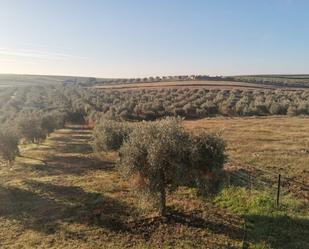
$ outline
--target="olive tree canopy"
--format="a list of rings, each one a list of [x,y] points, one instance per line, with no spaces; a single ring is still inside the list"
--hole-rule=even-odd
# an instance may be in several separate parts
[[[138,187],[144,190],[156,197],[159,201],[161,215],[166,215],[166,193],[175,189],[189,180],[193,180],[200,187],[205,185],[203,179],[203,172],[212,172],[216,169],[218,171],[222,169],[225,158],[224,151],[224,142],[217,136],[204,133],[197,135],[193,135],[185,130],[177,119],[170,119],[154,122],[143,122],[137,125],[123,145],[120,149],[120,169],[125,175],[139,177]]]

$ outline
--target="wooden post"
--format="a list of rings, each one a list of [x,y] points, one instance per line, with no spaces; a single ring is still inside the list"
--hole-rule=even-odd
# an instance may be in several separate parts
[[[165,177],[163,169],[161,169],[161,176],[160,193],[160,212],[162,217],[165,217],[166,215],[166,191],[165,186],[166,188],[165,183]]]
[[[242,249],[248,249],[248,246],[246,241],[247,239],[247,234],[246,219],[243,226],[244,234],[243,232],[242,245]]]
[[[230,187],[230,180],[231,176],[229,171],[227,174],[227,186]]]
[[[276,204],[277,202],[277,207],[279,207],[280,193],[281,179],[281,174],[279,174],[278,179],[277,195],[277,199]]]

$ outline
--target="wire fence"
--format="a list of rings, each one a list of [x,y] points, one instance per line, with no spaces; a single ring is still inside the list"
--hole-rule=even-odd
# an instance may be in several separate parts
[[[256,190],[260,190],[271,191],[274,193],[274,197],[277,204],[279,207],[281,197],[289,195],[297,199],[308,203],[308,209],[309,207],[309,184],[296,180],[291,177],[285,176],[284,174],[258,170],[251,171],[241,168],[243,169],[228,170],[228,184],[243,186],[249,189]]]
[[[250,190],[258,190],[267,191],[272,193],[274,197],[274,204],[280,207],[282,198],[288,196],[302,201],[306,204],[303,207],[304,209],[309,210],[309,184],[296,180],[291,177],[286,176],[281,173],[276,173],[267,171],[255,170],[257,169],[246,170],[244,166],[243,168],[233,169],[234,170],[228,169],[227,172],[227,184],[230,185],[243,186]],[[245,219],[244,218],[243,236],[241,249],[249,249],[249,241],[248,237],[250,233],[250,226],[248,227]]]

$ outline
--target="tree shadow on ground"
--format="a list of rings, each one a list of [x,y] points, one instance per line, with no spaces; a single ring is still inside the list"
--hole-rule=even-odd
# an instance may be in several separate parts
[[[26,165],[31,167],[35,171],[41,174],[54,175],[81,175],[85,174],[94,170],[113,170],[115,163],[105,160],[101,160],[93,156],[93,150],[91,146],[88,142],[89,138],[88,131],[91,135],[91,132],[87,130],[81,130],[87,135],[79,135],[80,128],[73,131],[70,131],[64,135],[61,135],[59,132],[54,136],[50,138],[53,142],[48,148],[44,148],[44,159],[36,159],[35,156],[22,155],[22,157],[30,159],[39,161],[41,164]],[[88,140],[84,140],[85,136]]]
[[[281,214],[280,207],[272,214],[243,215],[247,225],[246,234],[247,232],[247,242],[266,244],[272,248],[285,249],[298,249],[309,248],[309,218],[299,218],[288,215],[283,211]],[[245,188],[269,191],[276,190],[276,188],[277,175],[269,175],[269,173],[259,170],[253,173],[245,169],[239,169],[233,172],[230,183],[234,186],[245,187]],[[291,189],[288,189],[289,186],[284,178],[281,182],[281,187],[286,189],[289,194],[294,197],[301,193],[301,191],[295,192]],[[300,215],[305,217],[305,212],[308,216],[308,210],[306,206],[302,206],[301,210],[290,210],[296,215]],[[298,200],[306,200],[306,198],[302,197]],[[304,183],[302,186],[306,186]]]
[[[264,172],[258,169],[253,172],[246,169],[238,169],[227,173],[230,175],[230,184],[234,186],[245,187],[255,187],[260,189],[263,188],[270,188],[274,186],[277,182],[277,175],[271,177]]]
[[[87,226],[100,226],[109,230],[118,232],[127,231],[125,222],[129,216],[136,212],[135,208],[129,206],[125,203],[110,197],[98,193],[90,192],[85,192],[82,188],[78,187],[57,185],[29,180],[26,184],[27,189],[23,189],[14,187],[4,187],[0,186],[0,198],[1,202],[0,209],[0,217],[19,221],[25,229],[30,229],[49,234],[57,232],[63,224],[67,223],[72,224],[83,224]]]
[[[0,207],[0,217],[13,220],[17,220],[24,228],[34,230],[46,234],[53,234],[58,232],[66,224],[81,224],[87,227],[94,227],[106,229],[112,232],[130,234],[138,237],[147,241],[162,235],[177,239],[180,234],[174,233],[175,229],[182,227],[194,238],[199,233],[206,231],[217,234],[224,235],[232,239],[241,240],[243,232],[242,229],[231,223],[227,223],[222,221],[210,220],[200,217],[193,213],[186,213],[170,209],[166,218],[160,217],[141,219],[136,208],[116,199],[94,192],[87,192],[81,187],[57,185],[49,183],[34,181],[28,181],[24,184],[25,189],[9,187],[0,187],[0,197],[2,204]],[[76,236],[83,236],[83,233],[77,231]]]
[[[149,240],[159,230],[165,227],[168,231],[173,233],[177,226],[184,226],[187,230],[192,230],[193,234],[197,235],[198,232],[205,231],[211,231],[211,233],[223,235],[235,240],[241,240],[244,232],[244,230],[231,222],[226,221],[222,221],[207,219],[203,217],[198,216],[194,213],[185,213],[172,208],[168,208],[167,216],[163,217],[155,217],[136,220],[128,224],[129,231],[134,234],[138,234],[142,235],[145,240]]]
[[[51,176],[54,175],[78,175],[78,176],[86,174],[89,172],[97,170],[111,171],[115,170],[115,163],[109,161],[99,160],[95,158],[81,156],[59,155],[50,155],[44,159],[44,163],[42,164],[31,165],[32,169],[42,174]]]
[[[66,129],[67,128],[71,130],[78,131],[80,133],[91,133],[91,128],[90,130],[89,126],[85,125],[80,125],[76,124],[78,125],[66,125]]]
[[[298,249],[309,248],[309,219],[305,219],[293,218],[285,215],[275,216],[275,217],[259,215],[249,215],[244,217],[247,222],[247,240],[253,242],[258,242],[263,243],[265,242],[271,246],[271,248],[286,249]]]
[[[55,145],[52,146],[52,148],[55,152],[64,153],[75,153],[88,154],[93,152],[93,150],[90,144],[84,139],[76,139],[73,137],[57,137],[53,139],[50,140],[55,141]]]
[[[91,145],[86,142],[80,141],[75,141],[69,140],[71,141],[61,143],[59,142],[54,146],[53,146],[52,150],[57,153],[72,153],[89,154],[93,152]]]

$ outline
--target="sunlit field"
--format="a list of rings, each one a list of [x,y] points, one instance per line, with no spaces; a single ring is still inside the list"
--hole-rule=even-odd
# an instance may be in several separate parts
[[[212,118],[193,121],[184,121],[184,125],[190,129],[206,128],[210,131],[220,133],[226,141],[229,155],[229,166],[247,169],[252,171],[257,170],[268,171],[277,174],[281,173],[284,176],[292,177],[300,181],[309,183],[309,171],[308,167],[309,163],[309,118],[303,117],[286,117],[274,116],[275,117],[227,118]]]

